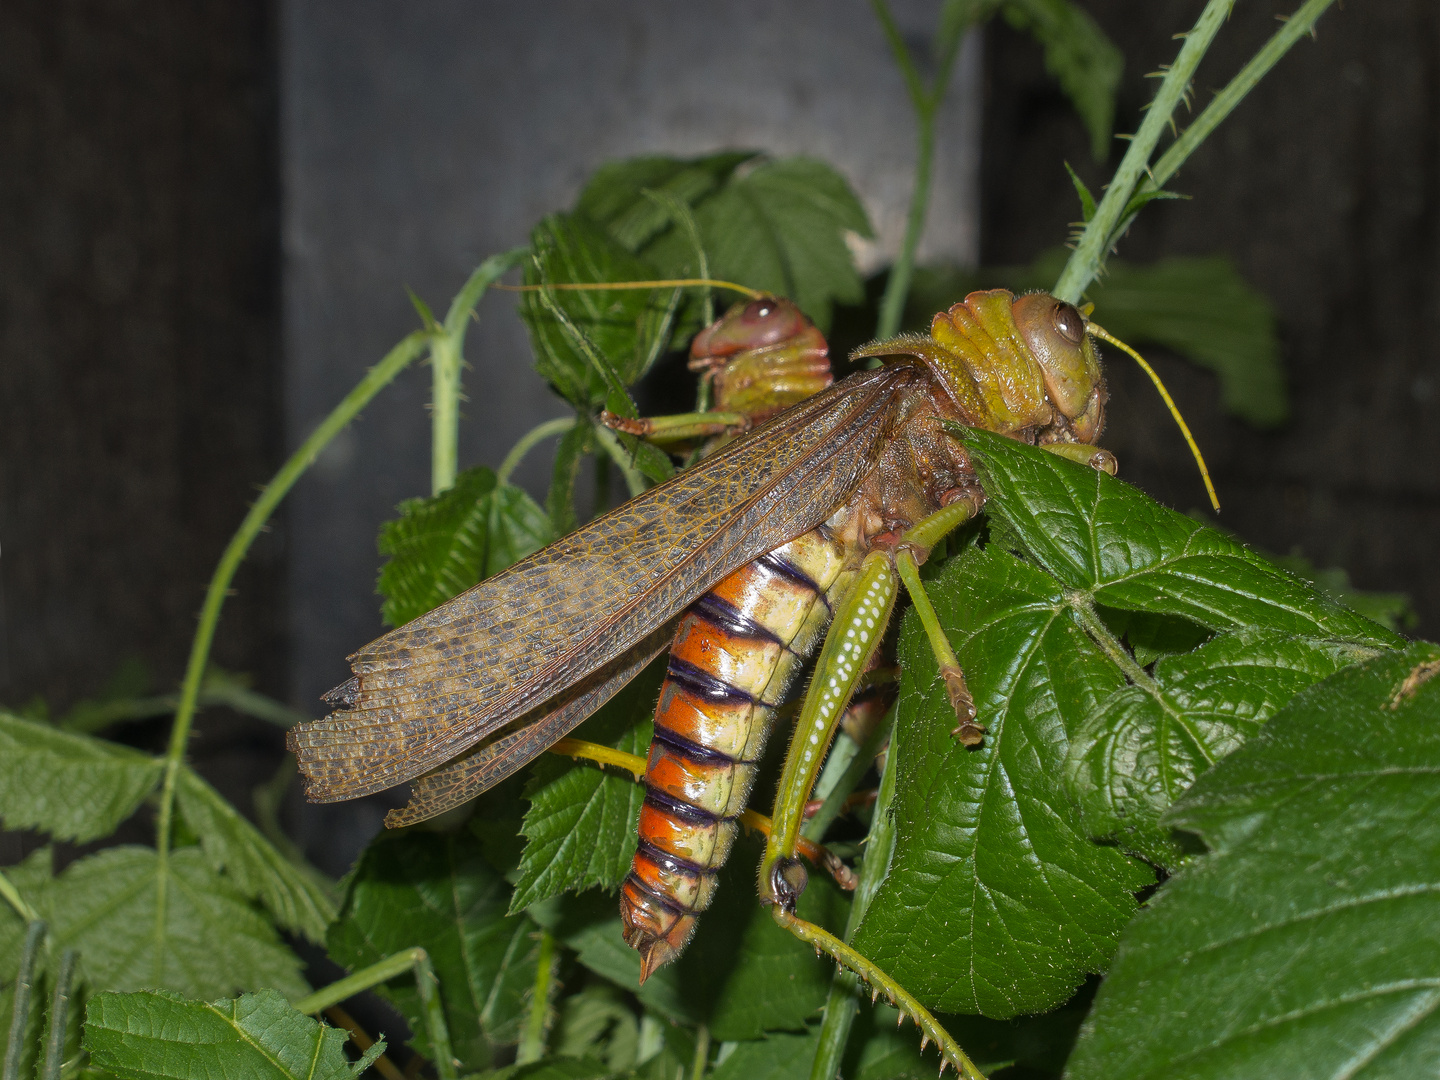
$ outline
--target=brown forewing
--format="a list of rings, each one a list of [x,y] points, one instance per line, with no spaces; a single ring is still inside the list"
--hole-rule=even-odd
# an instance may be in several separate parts
[[[436,769],[486,735],[566,692],[573,684],[614,661],[734,569],[823,522],[846,498],[877,459],[898,390],[925,376],[920,368],[903,364],[856,374],[787,411],[712,457],[387,635],[349,657],[357,679],[346,695],[347,708],[292,730],[288,742],[308,780],[307,795],[312,801],[335,801],[369,794]]]

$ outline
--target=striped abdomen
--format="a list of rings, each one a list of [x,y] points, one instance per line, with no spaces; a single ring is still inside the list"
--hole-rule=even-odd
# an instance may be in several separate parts
[[[830,620],[830,596],[837,595],[854,572],[844,570],[847,552],[823,525],[734,572],[693,604],[681,618],[671,649],[667,676],[661,688],[644,782],[648,792],[639,819],[639,848],[620,895],[625,941],[642,953],[642,979],[679,952],[692,934],[698,913],[708,907],[716,886],[716,873],[727,857],[753,784],[775,709],[804,660],[822,636]]]

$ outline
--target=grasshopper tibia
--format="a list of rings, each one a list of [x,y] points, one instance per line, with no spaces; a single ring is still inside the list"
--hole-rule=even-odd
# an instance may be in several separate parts
[[[777,903],[771,906],[772,916],[779,925],[853,972],[871,986],[873,992],[882,993],[899,1011],[902,1018],[908,1017],[919,1027],[923,1042],[936,1042],[942,1056],[942,1073],[946,1065],[953,1066],[962,1080],[985,1080],[983,1075],[939,1022],[915,999],[875,964],[827,931],[801,918]]]

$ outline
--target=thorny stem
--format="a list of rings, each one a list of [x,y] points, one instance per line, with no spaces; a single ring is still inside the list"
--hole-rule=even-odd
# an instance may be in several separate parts
[[[433,328],[430,346],[432,373],[432,495],[437,495],[453,486],[457,470],[459,406],[462,395],[463,346],[467,329],[475,307],[490,285],[528,254],[528,247],[519,247],[485,260],[471,275],[466,284],[453,300],[443,324]]]
[[[19,1080],[21,1066],[34,986],[35,964],[47,930],[46,922],[36,919],[30,922],[23,945],[13,988],[12,1014],[3,1066],[0,1070],[0,1080]]]
[[[535,983],[525,1030],[517,1052],[516,1065],[522,1065],[542,1060],[546,1051],[546,1033],[550,1016],[550,1003],[555,983],[556,965],[555,938],[549,931],[542,928],[540,932]]]
[[[64,950],[59,970],[56,976],[49,1018],[44,1061],[39,1080],[60,1080],[62,1067],[71,991],[75,970],[78,960],[78,953],[74,948]]]
[[[1300,38],[1311,31],[1318,18],[1335,0],[1308,0],[1298,11],[1283,23],[1282,27],[1256,54],[1167,149],[1151,170],[1151,175],[1140,185],[1139,194],[1158,190],[1174,175],[1193,152]],[[1122,235],[1129,222],[1128,217],[1118,230]]]
[[[425,350],[429,335],[422,329],[405,336],[346,396],[282,466],[252,506],[223,553],[210,582],[192,644],[168,745],[157,823],[157,899],[154,929],[157,957],[165,935],[169,852],[173,827],[176,782],[189,737],[215,631],[227,592],[242,561],[274,510],[324,448],[390,382]]]
[[[437,1074],[443,1080],[456,1080],[456,1066],[433,966],[426,949],[415,947],[388,957],[295,1002],[294,1007],[302,1013],[313,1014],[322,1012],[360,993],[409,971],[413,971]]]
[[[423,948],[415,947],[385,958],[294,1002],[294,1008],[305,1014],[317,1014],[356,995],[409,971],[415,970],[419,959],[426,954]]]
[[[841,964],[850,967],[872,986],[877,996],[883,993],[904,1017],[913,1021],[922,1031],[922,1046],[935,1041],[942,1055],[942,1070],[947,1065],[953,1066],[962,1080],[986,1080],[956,1042],[921,1004],[875,964],[827,931],[795,915],[778,903],[770,908],[772,917],[780,926]]]
[[[497,482],[506,483],[525,456],[539,443],[548,438],[565,433],[575,426],[576,420],[573,416],[559,418],[541,423],[522,436],[507,454],[496,471]]]
[[[935,75],[929,87],[925,86],[885,0],[871,0],[871,4],[906,84],[916,118],[917,132],[917,154],[914,184],[901,249],[889,272],[886,289],[882,298],[876,336],[882,339],[894,336],[899,329],[914,269],[915,255],[925,222],[933,170],[936,115],[948,85],[961,40],[970,23],[970,19],[943,26],[936,42],[940,45]]]
[[[1235,0],[1209,0],[1193,29],[1188,33],[1175,61],[1163,78],[1159,89],[1096,210],[1052,292],[1059,299],[1075,304],[1098,273],[1115,240],[1133,194],[1145,174],[1152,154],[1190,84],[1191,78],[1213,39],[1229,15]]]

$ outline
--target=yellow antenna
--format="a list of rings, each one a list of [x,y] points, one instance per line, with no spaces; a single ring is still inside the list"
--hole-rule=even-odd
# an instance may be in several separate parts
[[[542,289],[596,291],[683,287],[709,287],[725,289],[743,294],[753,299],[760,299],[769,294],[732,282],[706,278],[688,278],[625,282],[567,283],[532,285],[510,285],[498,284],[491,287],[506,291],[538,291]]]
[[[1203,456],[1188,426],[1157,372],[1132,348],[1095,323],[1086,321],[1087,332],[1117,347],[1132,357],[1148,375],[1163,399],[1190,449],[1199,469],[1213,509],[1218,512],[1220,505]]]

